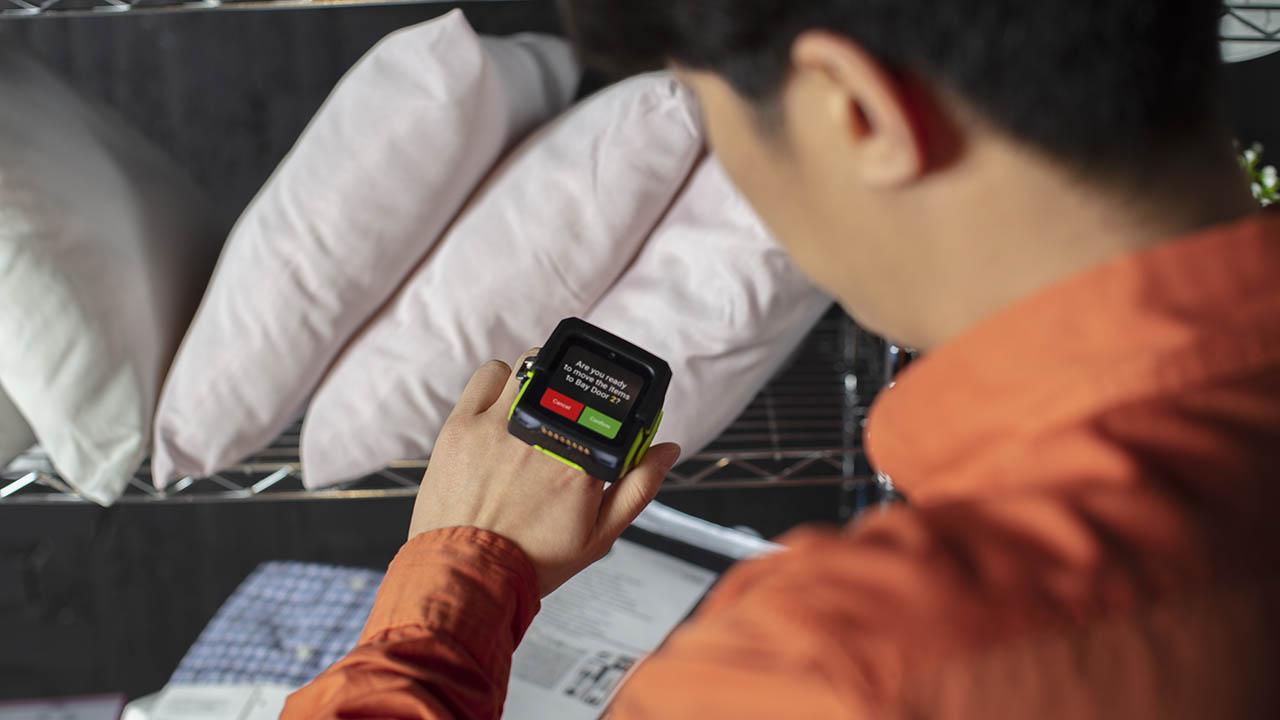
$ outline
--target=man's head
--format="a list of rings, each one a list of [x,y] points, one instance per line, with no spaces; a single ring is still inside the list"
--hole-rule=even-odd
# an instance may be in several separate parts
[[[1087,205],[1089,196],[1134,198],[1154,192],[1180,157],[1204,154],[1219,142],[1218,0],[562,0],[569,28],[591,62],[621,72],[671,65],[701,98],[711,143],[728,171],[801,267],[867,324],[902,340],[927,347],[950,333],[933,320],[948,313],[926,290],[933,285],[951,294],[965,263],[1001,265],[1009,248],[955,247],[980,232],[984,221],[1008,230],[1046,201],[1018,195],[1033,188],[1080,188],[1080,197],[1063,197],[1063,203]]]

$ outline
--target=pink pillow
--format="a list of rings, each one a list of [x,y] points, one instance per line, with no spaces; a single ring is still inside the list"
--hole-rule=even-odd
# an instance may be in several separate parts
[[[794,267],[713,157],[706,159],[694,173],[688,185],[630,268],[584,319],[664,357],[674,373],[657,441],[678,441],[687,456],[702,450],[739,416],[772,375],[776,373],[832,302]]]
[[[477,37],[459,10],[435,20],[393,33],[379,43],[343,78],[295,146],[234,228],[209,290],[166,381],[155,422],[154,477],[159,488],[184,475],[209,475],[267,445],[298,413],[342,347],[394,291],[432,245],[503,151],[524,133],[560,111],[570,100],[581,75],[566,41],[533,35],[494,39]]]
[[[395,459],[429,455],[440,427],[474,369],[493,356],[513,361],[519,353],[544,340],[561,318],[587,312],[626,268],[675,196],[701,151],[702,141],[692,97],[669,74],[661,73],[630,79],[591,98],[527,142],[495,173],[431,256],[414,273],[401,292],[340,357],[313,398],[302,433],[304,484],[319,488],[375,471]]]

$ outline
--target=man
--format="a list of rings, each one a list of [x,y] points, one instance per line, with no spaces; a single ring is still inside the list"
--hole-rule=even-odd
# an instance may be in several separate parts
[[[1253,207],[1222,120],[1215,0],[567,0],[567,20],[588,58],[619,71],[668,64],[700,95],[713,150],[801,268],[868,327],[927,352],[877,404],[866,435],[872,461],[905,491],[912,503],[841,531],[808,529],[786,536],[789,552],[743,564],[727,575],[694,618],[636,671],[610,710],[613,718],[1200,718],[1278,718],[1280,532],[1272,517],[1280,492],[1280,218]],[[502,423],[516,387],[505,365],[480,368],[444,431],[419,496],[409,541],[393,562],[359,647],[289,701],[287,717],[495,717],[501,712],[511,654],[545,594],[600,555],[653,495],[678,450],[657,446],[639,469],[609,490],[507,437]]]

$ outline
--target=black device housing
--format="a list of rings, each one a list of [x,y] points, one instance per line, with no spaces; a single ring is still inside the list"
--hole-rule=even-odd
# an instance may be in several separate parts
[[[567,318],[560,323],[531,364],[518,371],[524,373],[521,390],[509,413],[508,431],[514,436],[582,470],[593,477],[609,482],[616,481],[640,461],[657,431],[671,374],[668,364],[657,356],[611,333],[577,318]],[[640,377],[643,384],[615,437],[610,439],[542,406],[541,401],[567,352],[573,347],[579,347]]]

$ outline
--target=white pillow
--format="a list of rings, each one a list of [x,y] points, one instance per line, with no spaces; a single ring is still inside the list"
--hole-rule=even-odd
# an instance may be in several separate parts
[[[221,239],[195,187],[161,155],[116,118],[83,101],[57,77],[16,49],[0,47],[0,339],[0,382],[25,417],[63,478],[85,496],[106,505],[118,498],[146,452],[154,407],[164,374],[208,279]]]
[[[524,35],[506,39],[478,38],[459,10],[395,33],[382,40],[340,82],[287,157],[239,221],[220,260],[215,277],[165,385],[156,421],[153,472],[159,488],[184,475],[208,475],[269,444],[297,414],[342,347],[385,301],[428,250],[503,151],[520,136],[569,104],[581,74],[568,43],[556,37]]]
[[[0,387],[0,470],[4,469],[14,458],[35,444],[34,435],[23,417],[6,393]]]
[[[678,191],[703,148],[692,96],[668,74],[660,73],[627,80],[589,99],[527,142],[494,175],[431,256],[415,272],[400,293],[341,356],[313,398],[302,432],[303,480],[308,487],[324,487],[381,468],[393,459],[429,455],[440,427],[476,366],[493,357],[512,359],[544,339],[562,317],[581,314],[594,305],[633,258]]]
[[[688,185],[645,246],[636,261],[584,319],[633,342],[667,360],[673,373],[657,441],[678,441],[686,456],[699,452],[735,420],[792,353],[833,301],[796,270],[713,157],[699,165]]]

